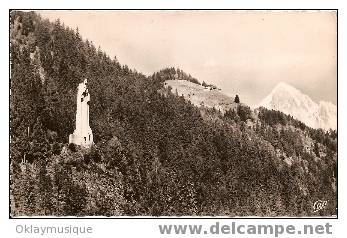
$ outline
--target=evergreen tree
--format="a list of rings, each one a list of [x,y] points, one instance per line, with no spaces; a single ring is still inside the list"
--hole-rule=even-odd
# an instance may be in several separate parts
[[[238,95],[236,95],[234,101],[236,103],[240,103],[240,100]]]

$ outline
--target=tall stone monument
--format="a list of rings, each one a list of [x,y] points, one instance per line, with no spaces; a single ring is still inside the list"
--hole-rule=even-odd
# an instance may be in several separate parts
[[[69,143],[73,143],[77,145],[79,145],[83,147],[90,147],[93,143],[93,136],[92,131],[89,125],[89,109],[90,95],[87,88],[87,80],[86,78],[83,82],[78,85],[77,101],[76,122],[76,126],[73,134],[70,134],[69,139]]]

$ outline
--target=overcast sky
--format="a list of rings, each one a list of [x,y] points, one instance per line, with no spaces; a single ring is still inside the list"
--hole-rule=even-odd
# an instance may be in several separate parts
[[[74,11],[43,11],[41,15],[53,21],[58,18],[66,25],[73,28],[78,27],[83,38],[93,41],[96,47],[100,46],[110,57],[116,56],[121,64],[126,64],[131,68],[148,75],[165,67],[177,66],[201,81],[215,84],[228,94],[232,96],[239,93],[241,101],[253,105],[259,103],[272,89],[278,82],[287,82],[307,94],[315,101],[324,100],[330,101],[336,104],[337,96],[336,45],[336,15],[332,12],[318,12],[222,11]]]

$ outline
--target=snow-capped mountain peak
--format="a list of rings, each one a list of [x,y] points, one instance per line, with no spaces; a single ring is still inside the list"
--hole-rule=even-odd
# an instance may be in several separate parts
[[[274,88],[268,96],[263,99],[260,105],[270,109],[278,110],[291,115],[295,118],[302,121],[307,125],[314,128],[332,129],[336,129],[337,119],[337,110],[336,106],[330,102],[321,101],[318,103],[314,102],[310,97],[294,87],[286,83],[281,82]]]

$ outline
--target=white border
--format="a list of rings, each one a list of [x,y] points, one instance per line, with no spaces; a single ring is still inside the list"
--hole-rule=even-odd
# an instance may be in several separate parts
[[[265,219],[250,220],[246,219],[219,220],[223,223],[235,221],[239,223],[256,224],[262,223],[269,224],[293,224],[299,225],[304,223],[317,224],[322,224],[329,222],[334,225],[333,229],[334,233],[333,237],[345,237],[344,224],[346,224],[346,207],[344,203],[346,196],[346,151],[347,145],[345,140],[346,130],[346,112],[343,106],[347,99],[346,94],[346,48],[344,42],[346,42],[346,21],[347,16],[345,12],[344,1],[308,0],[293,0],[285,2],[276,0],[266,1],[255,0],[249,1],[239,1],[221,0],[217,1],[197,0],[181,0],[171,1],[155,0],[147,1],[141,0],[133,1],[111,1],[61,0],[53,1],[37,0],[31,1],[14,0],[10,1],[1,1],[0,24],[2,34],[1,41],[1,83],[0,102],[2,114],[1,119],[1,145],[0,188],[1,193],[0,202],[0,220],[2,237],[23,237],[28,235],[15,234],[15,224],[52,225],[92,225],[95,231],[94,235],[89,237],[131,237],[135,236],[146,237],[162,237],[157,230],[156,224],[162,223],[169,224],[211,224],[217,220],[179,219],[175,220],[159,219],[104,219],[62,220],[58,219],[34,220],[9,220],[8,196],[9,192],[8,185],[9,173],[8,169],[9,157],[9,112],[8,108],[9,102],[9,71],[8,67],[9,53],[8,43],[9,13],[9,8],[29,8],[33,9],[58,8],[68,9],[73,8],[96,8],[100,9],[111,8],[169,8],[173,9],[182,8],[204,9],[213,8],[252,9],[285,9],[289,8],[298,9],[314,9],[321,8],[338,9],[339,33],[338,39],[339,43],[338,62],[339,68],[338,72],[339,78],[338,86],[339,118],[338,132],[339,138],[339,153],[338,157],[339,173],[339,204],[338,219],[319,220],[313,219],[283,219],[279,220]],[[32,235],[29,237],[41,237]],[[58,237],[69,237],[66,235]],[[321,237],[330,237],[326,235]]]

